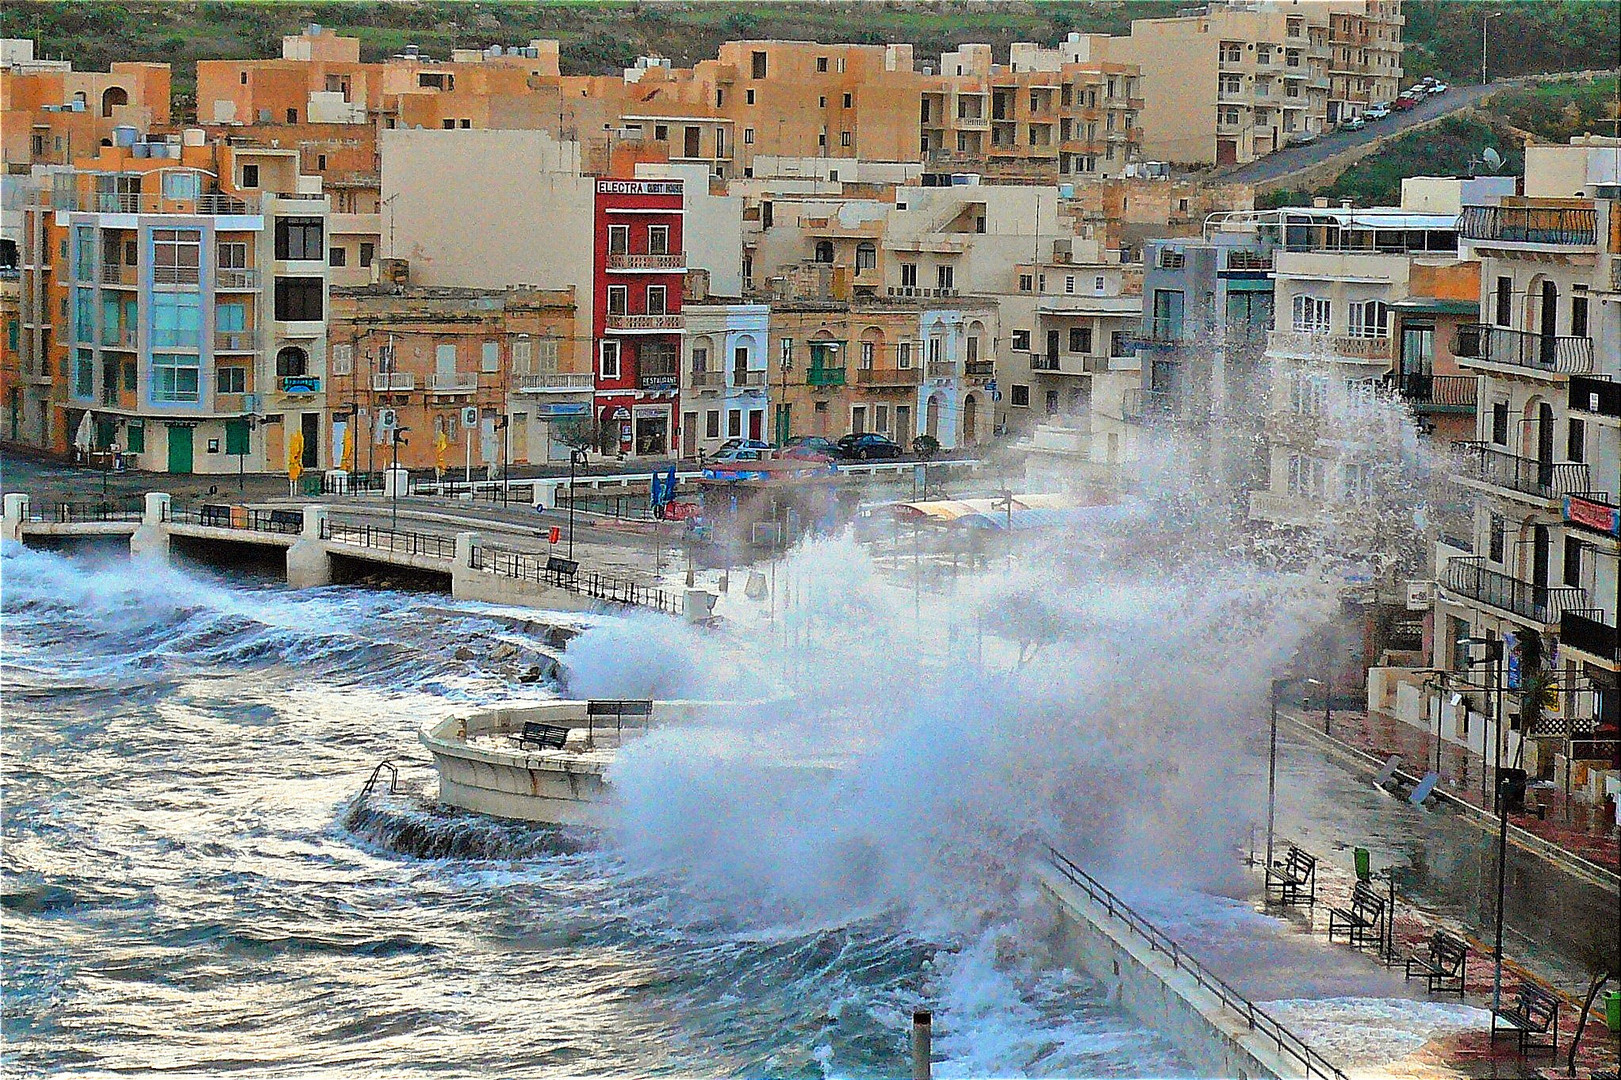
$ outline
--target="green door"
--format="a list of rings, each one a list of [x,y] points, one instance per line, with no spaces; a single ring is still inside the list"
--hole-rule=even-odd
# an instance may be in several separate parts
[[[168,473],[189,474],[193,471],[193,427],[180,425],[168,425]]]

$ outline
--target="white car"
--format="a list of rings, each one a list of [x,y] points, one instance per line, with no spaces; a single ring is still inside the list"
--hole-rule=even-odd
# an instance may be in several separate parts
[[[1362,113],[1363,119],[1371,121],[1385,119],[1391,115],[1392,109],[1388,103],[1381,102],[1373,105]]]
[[[1428,86],[1427,92],[1432,95],[1436,95],[1444,93],[1449,90],[1449,84],[1438,82]]]

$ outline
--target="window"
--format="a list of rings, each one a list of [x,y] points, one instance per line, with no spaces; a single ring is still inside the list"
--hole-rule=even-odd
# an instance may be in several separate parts
[[[1010,404],[1014,407],[1029,407],[1029,386],[1015,384],[1010,387]]]
[[[138,382],[138,374],[136,364],[132,361],[124,364],[124,389],[129,392],[133,393],[137,390]],[[135,449],[132,443],[131,450]]]
[[[1102,276],[1097,276],[1094,281],[1094,292],[1101,295],[1105,290],[1105,278]]]
[[[1574,337],[1588,337],[1588,297],[1579,295],[1571,298],[1570,335]]]
[[[166,403],[197,403],[200,399],[200,362],[197,354],[182,354],[154,353],[152,357],[153,370],[152,396],[154,401]]]
[[[829,58],[825,56],[816,57],[816,71],[819,73],[826,73],[829,69]]]
[[[495,373],[500,371],[500,347],[498,341],[485,341],[481,343],[480,360],[480,371],[486,373]]]
[[[76,288],[74,292],[75,305],[74,314],[74,336],[76,340],[92,343],[95,339],[94,289],[88,288]]]
[[[362,267],[370,267],[373,263],[375,255],[375,243],[362,241],[359,247],[359,265]]]
[[[1351,303],[1349,311],[1349,328],[1350,336],[1360,338],[1384,338],[1389,336],[1388,321],[1388,312],[1385,304],[1377,300]]]
[[[1011,346],[1014,350],[1023,351],[1030,351],[1031,331],[1027,329],[1014,329],[1011,334]]]
[[[903,287],[916,287],[918,279],[918,266],[914,263],[903,263],[900,265],[901,275],[901,283]]]
[[[93,397],[95,388],[94,353],[89,349],[78,349],[75,354],[74,375],[74,396],[87,399]]]
[[[1323,334],[1328,332],[1330,316],[1330,301],[1305,295],[1296,295],[1293,300],[1293,331],[1299,334]]]
[[[814,261],[818,263],[830,263],[834,262],[835,250],[831,241],[825,240],[816,241],[814,249]]]
[[[161,284],[197,284],[199,279],[201,233],[197,230],[165,229],[153,229],[153,254],[154,282]]]
[[[200,294],[188,292],[158,292],[151,295],[151,345],[158,348],[169,347],[198,348],[200,338]]]
[[[649,225],[648,230],[648,254],[669,254],[669,225]]]
[[[862,370],[871,370],[874,366],[876,350],[876,344],[871,341],[861,341],[860,346],[860,358],[859,365]]]
[[[932,336],[927,343],[927,361],[932,365],[940,363],[944,357],[944,342],[942,338]]]
[[[323,317],[323,283],[321,278],[288,278],[278,277],[275,282],[274,298],[275,318],[280,321],[320,321]]]
[[[755,141],[755,129],[751,127],[745,127],[743,133],[743,143],[746,145],[752,145]],[[752,90],[749,93],[752,99]]]
[[[304,349],[294,346],[286,346],[278,351],[276,358],[276,373],[278,377],[302,377],[308,375],[308,355]]]
[[[785,370],[791,367],[793,358],[793,342],[791,338],[780,338],[780,364]]]
[[[1509,326],[1512,320],[1511,315],[1513,284],[1512,276],[1498,276],[1496,284],[1494,320],[1497,326]]]
[[[898,367],[902,369],[910,369],[912,366],[912,343],[908,341],[903,341],[898,344],[897,350],[898,362]]]
[[[1027,293],[1033,291],[1034,279],[1032,274],[1019,274],[1019,291]]]
[[[333,247],[329,249],[329,256],[328,261],[330,266],[335,267],[344,267],[347,263],[347,251],[342,247]]]
[[[753,105],[756,103],[755,92],[754,88],[748,88],[745,92],[747,105]]]
[[[1581,419],[1572,417],[1568,421],[1566,460],[1573,462],[1582,462],[1586,460],[1585,451],[1585,422]]]
[[[864,270],[876,269],[877,260],[876,247],[873,243],[864,241],[858,244],[856,251],[855,267],[858,273]]]
[[[623,254],[628,252],[628,243],[629,225],[608,225],[608,250],[610,254]]]
[[[950,289],[954,287],[954,266],[941,264],[937,268],[937,281],[939,289]]]
[[[1074,327],[1069,330],[1069,351],[1073,353],[1090,354],[1092,350],[1092,330],[1088,327]]]
[[[618,285],[609,285],[607,289],[607,313],[613,315],[622,315],[628,312],[628,286]]]
[[[1291,412],[1297,415],[1321,415],[1326,412],[1329,382],[1325,377],[1309,374],[1304,371],[1295,371],[1290,380],[1290,404]]]
[[[1488,518],[1488,557],[1491,561],[1499,564],[1503,563],[1506,548],[1505,529],[1505,520],[1501,514],[1491,513]]]
[[[298,124],[298,110],[295,108],[287,108],[285,114],[287,124]]]
[[[96,246],[94,228],[81,226],[75,229],[75,250],[76,276],[78,280],[93,280],[95,271]]]
[[[256,188],[260,186],[259,173],[259,166],[255,164],[244,164],[241,168],[241,175],[240,186],[246,188]]]
[[[1491,440],[1496,445],[1504,446],[1508,445],[1509,413],[1509,405],[1507,401],[1496,401],[1492,407]]]
[[[229,333],[240,333],[245,332],[247,325],[246,317],[247,311],[246,305],[241,303],[221,303],[216,307],[215,324],[216,332]]]
[[[692,354],[692,370],[694,374],[707,374],[708,349],[704,347],[694,347]]]
[[[849,131],[842,131],[840,137],[840,143],[842,147],[850,147],[852,144],[852,133]]]
[[[275,257],[279,260],[311,260],[320,259],[324,252],[323,224],[321,218],[299,217],[277,218],[275,225]]]
[[[351,344],[346,343],[332,345],[330,350],[329,363],[331,374],[335,376],[350,376],[353,372],[353,352],[355,347]]]
[[[600,363],[602,378],[607,379],[618,379],[620,375],[620,343],[616,341],[602,341],[600,348]]]
[[[1326,472],[1323,460],[1306,455],[1290,454],[1288,461],[1288,472],[1287,483],[1289,495],[1295,498],[1323,498],[1325,494],[1325,480]]]
[[[1064,292],[1067,294],[1073,294],[1075,291],[1075,279],[1073,275],[1066,275],[1064,279]]]
[[[1367,501],[1373,497],[1375,473],[1372,464],[1363,463],[1347,463],[1342,466],[1341,487],[1341,498],[1354,501]]]
[[[727,433],[729,437],[737,437],[741,435],[741,423],[742,415],[740,410],[732,409],[727,411]]]
[[[645,310],[647,314],[666,314],[666,285],[648,285],[646,289],[646,303]]]
[[[218,268],[223,269],[243,269],[247,267],[247,243],[239,241],[220,241],[217,246]]]
[[[217,392],[221,394],[240,394],[245,393],[246,379],[246,368],[241,366],[219,367],[217,374],[218,381]]]
[[[1570,586],[1580,587],[1582,583],[1583,544],[1578,538],[1567,535],[1564,542],[1564,554],[1563,581],[1565,585]]]
[[[705,426],[706,437],[711,439],[720,437],[720,410],[709,410],[706,415],[706,428]]]
[[[534,343],[533,370],[540,374],[556,374],[558,365],[559,340],[553,336],[541,339]],[[514,345],[514,358],[516,362],[521,346],[526,346],[530,343],[525,339],[520,338]]]
[[[765,79],[767,70],[767,53],[760,51],[756,51],[751,54],[751,78],[756,79]]]

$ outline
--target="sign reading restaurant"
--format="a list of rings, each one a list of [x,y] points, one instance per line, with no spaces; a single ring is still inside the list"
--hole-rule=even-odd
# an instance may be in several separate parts
[[[596,191],[601,194],[646,195],[683,195],[682,180],[626,180],[598,179]]]

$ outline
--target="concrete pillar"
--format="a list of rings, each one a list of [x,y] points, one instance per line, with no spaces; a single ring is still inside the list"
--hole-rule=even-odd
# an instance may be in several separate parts
[[[483,546],[480,533],[470,531],[456,533],[452,573],[452,594],[453,598],[478,599],[489,599],[478,586],[485,583],[487,579],[483,572],[472,568],[475,552]]]
[[[168,523],[168,513],[172,503],[172,496],[164,492],[150,492],[145,495],[142,520],[131,537],[130,548],[132,558],[168,562],[170,555],[170,539]]]
[[[391,498],[396,496],[403,497],[409,493],[408,484],[408,470],[404,469],[389,468],[384,471],[384,498]]]
[[[4,495],[3,504],[3,519],[0,519],[0,538],[22,542],[22,525],[28,518],[30,510],[30,499],[28,495],[19,493],[9,493]]]
[[[318,587],[330,584],[332,579],[331,557],[321,533],[329,512],[328,506],[310,505],[303,508],[302,532],[287,551],[287,578],[289,587],[297,589]]]

